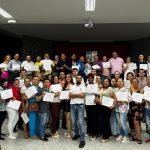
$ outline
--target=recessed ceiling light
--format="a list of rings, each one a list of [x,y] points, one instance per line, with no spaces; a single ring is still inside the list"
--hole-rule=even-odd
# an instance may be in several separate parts
[[[12,24],[16,23],[16,20],[15,19],[12,19],[8,20],[9,25],[10,24]]]
[[[85,0],[85,11],[95,11],[96,1],[97,0]]]
[[[0,15],[4,17],[4,18],[11,19],[13,18],[9,13],[4,10],[5,9],[0,8]]]

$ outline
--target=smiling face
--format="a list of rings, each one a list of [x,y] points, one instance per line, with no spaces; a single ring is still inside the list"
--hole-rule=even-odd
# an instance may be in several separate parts
[[[133,78],[132,83],[133,88],[138,88],[139,87],[139,83],[138,79],[134,79]]]
[[[104,79],[103,84],[104,88],[108,88],[109,86],[109,80],[108,79]]]
[[[123,79],[119,78],[117,82],[117,86],[120,88],[124,87],[124,83]]]

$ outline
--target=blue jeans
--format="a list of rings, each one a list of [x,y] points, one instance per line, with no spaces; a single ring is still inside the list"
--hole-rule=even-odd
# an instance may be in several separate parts
[[[146,122],[148,126],[148,130],[150,131],[150,109],[146,108],[145,107],[145,112]]]
[[[120,134],[123,136],[128,136],[128,128],[126,123],[127,119],[127,112],[119,113],[121,112],[116,112],[116,115],[118,123],[120,127]]]
[[[84,104],[71,104],[70,108],[71,114],[72,127],[75,134],[76,135],[80,135],[80,136],[80,141],[85,141],[85,129],[84,114]],[[79,133],[80,131],[80,134]]]
[[[35,112],[29,112],[29,125],[30,133],[30,137],[37,136],[38,134],[38,128],[37,130],[38,124],[38,119],[37,114],[39,113]]]
[[[116,114],[116,113],[113,109],[110,120],[111,131],[113,135],[117,135],[120,134],[119,126],[117,121]]]
[[[45,126],[47,119],[47,113],[38,113],[39,126],[38,130],[39,128],[39,135],[40,137],[45,136]]]

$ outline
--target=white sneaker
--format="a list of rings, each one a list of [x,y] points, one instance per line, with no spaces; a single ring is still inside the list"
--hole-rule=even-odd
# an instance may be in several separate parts
[[[14,140],[16,139],[16,137],[12,135],[9,135],[8,138]]]
[[[123,137],[124,136],[120,135],[116,138],[117,141],[121,141]]]
[[[128,137],[124,136],[121,141],[121,143],[125,143],[129,142],[129,141]]]

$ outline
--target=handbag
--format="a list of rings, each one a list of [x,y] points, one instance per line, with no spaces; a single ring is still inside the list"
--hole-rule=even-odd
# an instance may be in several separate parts
[[[31,112],[35,112],[39,111],[39,107],[37,103],[32,103],[28,105],[28,111]]]

